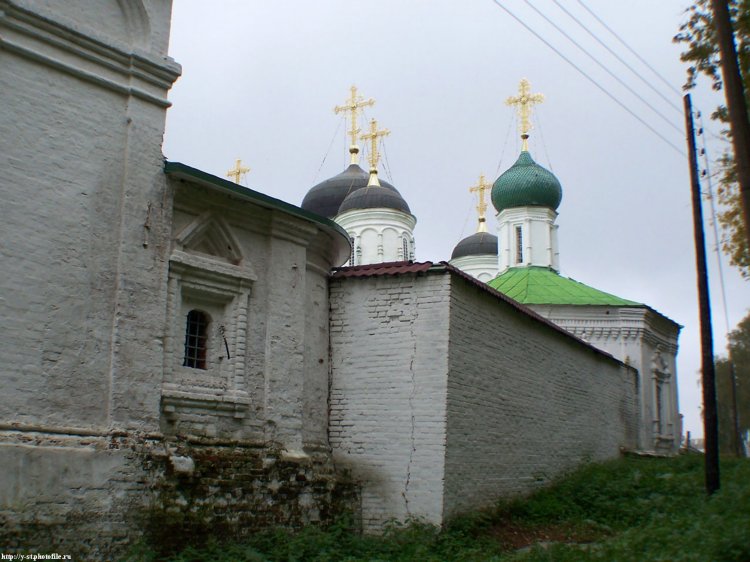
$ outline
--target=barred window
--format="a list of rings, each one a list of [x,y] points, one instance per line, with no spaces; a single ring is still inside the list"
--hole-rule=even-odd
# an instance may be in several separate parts
[[[183,366],[200,369],[206,369],[207,334],[210,317],[204,312],[197,310],[191,310],[187,315],[186,329],[185,334],[184,359]]]
[[[350,237],[351,250],[350,255],[349,265],[354,267],[355,263],[355,241],[354,237]]]
[[[515,226],[516,242],[516,263],[523,263],[523,241],[522,226]]]
[[[408,260],[410,256],[409,257],[409,252],[408,241],[405,235],[402,239],[403,260]]]

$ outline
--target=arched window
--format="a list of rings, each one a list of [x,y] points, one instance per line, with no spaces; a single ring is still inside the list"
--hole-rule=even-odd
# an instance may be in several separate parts
[[[184,359],[183,366],[200,369],[206,369],[207,334],[210,317],[204,312],[197,310],[191,310],[187,315],[185,334]]]
[[[402,259],[406,261],[410,259],[408,240],[406,236],[402,236],[402,245],[403,257]]]
[[[350,237],[351,250],[350,255],[349,265],[354,267],[355,263],[355,241],[354,237]]]

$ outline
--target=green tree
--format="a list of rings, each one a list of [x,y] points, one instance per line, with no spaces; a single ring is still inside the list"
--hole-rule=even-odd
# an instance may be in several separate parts
[[[733,365],[736,381],[738,411],[741,434],[750,429],[750,313],[728,334],[728,356],[717,359],[716,364],[716,380],[719,424],[719,440],[720,450],[725,453],[732,453],[734,449],[734,435],[731,372],[730,358]]]
[[[689,63],[687,81],[684,88],[691,89],[695,86],[697,77],[702,74],[710,78],[714,89],[722,90],[719,51],[712,19],[710,0],[699,0],[687,10],[688,20],[681,25],[673,41],[684,45],[686,49],[681,55],[681,60]],[[718,170],[720,175],[720,185],[717,191],[717,199],[720,206],[719,221],[722,228],[722,248],[729,257],[732,265],[738,267],[743,277],[750,280],[750,250],[748,246],[742,214],[739,187],[737,183],[733,158],[728,149],[717,161]],[[729,4],[734,32],[740,70],[747,94],[750,83],[750,0],[730,0]],[[712,118],[724,124],[728,124],[728,112],[726,106],[720,105],[712,115]],[[729,138],[730,132],[727,127],[723,132]]]

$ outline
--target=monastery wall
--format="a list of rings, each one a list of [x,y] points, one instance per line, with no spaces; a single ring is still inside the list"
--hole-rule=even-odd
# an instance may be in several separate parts
[[[528,492],[582,463],[616,457],[621,447],[636,448],[638,426],[638,402],[635,370],[601,354],[557,329],[546,326],[462,278],[455,276],[451,282],[449,368],[447,399],[448,418],[446,447],[444,517],[493,503],[499,497]]]
[[[354,479],[360,482],[363,528],[377,531],[387,520],[417,517],[439,524],[442,520],[443,459],[445,452],[445,403],[448,344],[449,285],[447,276],[406,275],[359,278],[334,278],[331,282],[331,362],[332,368],[329,435],[336,467],[350,470]]]
[[[639,371],[639,385],[641,417],[638,448],[663,454],[676,454],[679,449],[682,431],[678,404],[677,363],[678,341],[680,326],[656,311],[646,306],[608,306],[532,305],[531,308],[576,336],[607,352]],[[660,389],[657,401],[657,385]]]
[[[362,514],[365,530],[376,530],[390,519],[404,520],[414,516],[438,524],[456,514],[495,502],[498,498],[530,491],[582,463],[616,457],[622,448],[635,448],[638,428],[638,402],[635,371],[553,326],[526,314],[456,272],[439,270],[361,277],[344,271],[331,281],[331,338],[332,360],[330,439],[336,466],[348,469],[362,487]]]

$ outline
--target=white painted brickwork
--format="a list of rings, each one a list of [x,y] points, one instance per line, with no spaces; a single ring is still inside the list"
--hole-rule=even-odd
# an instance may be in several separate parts
[[[443,466],[445,438],[445,402],[448,349],[447,326],[450,294],[446,276],[415,277],[410,275],[402,277],[376,277],[365,279],[334,279],[331,283],[331,326],[332,376],[329,436],[336,464],[351,469],[355,477],[363,481],[362,499],[364,528],[374,530],[391,518],[422,517],[435,523],[441,523]]]
[[[505,303],[459,278],[453,278],[450,325],[450,372],[448,382],[448,423],[444,511],[446,517],[493,502],[499,497],[529,491],[587,460],[599,460],[618,456],[621,447],[636,448],[638,414],[635,382],[636,372],[515,310]]]
[[[377,530],[385,521],[417,516],[436,523],[462,511],[490,503],[502,496],[525,492],[582,462],[617,456],[621,447],[634,448],[637,434],[637,399],[635,393],[635,371],[550,326],[528,316],[456,274],[436,274],[334,279],[331,284],[331,326],[332,370],[330,440],[336,464],[348,468],[363,482],[362,505],[365,530]]]
[[[327,274],[349,254],[346,234],[289,205],[235,193],[217,178],[187,181],[166,174],[161,150],[168,90],[181,69],[167,55],[171,2],[164,0],[0,0],[0,241],[0,317],[4,327],[0,358],[0,521],[0,543],[12,550],[82,552],[81,559],[116,559],[111,553],[142,532],[143,509],[165,507],[159,496],[171,477],[167,461],[178,445],[186,466],[195,466],[196,500],[218,509],[206,479],[237,482],[244,473],[243,510],[257,523],[290,525],[331,515],[331,492],[336,486],[327,445],[328,339]],[[186,314],[193,309],[204,310],[211,319],[206,370],[184,365]],[[280,465],[287,466],[286,482],[253,499],[248,489],[264,488]]]
[[[676,359],[680,326],[656,311],[646,306],[614,307],[574,305],[532,305],[531,308],[573,334],[612,355],[635,368],[639,373],[639,383],[641,418],[638,449],[674,455],[679,449],[682,431],[678,403]],[[666,380],[661,381],[662,387],[661,416],[657,412],[654,369],[658,363],[660,372],[668,373]]]

